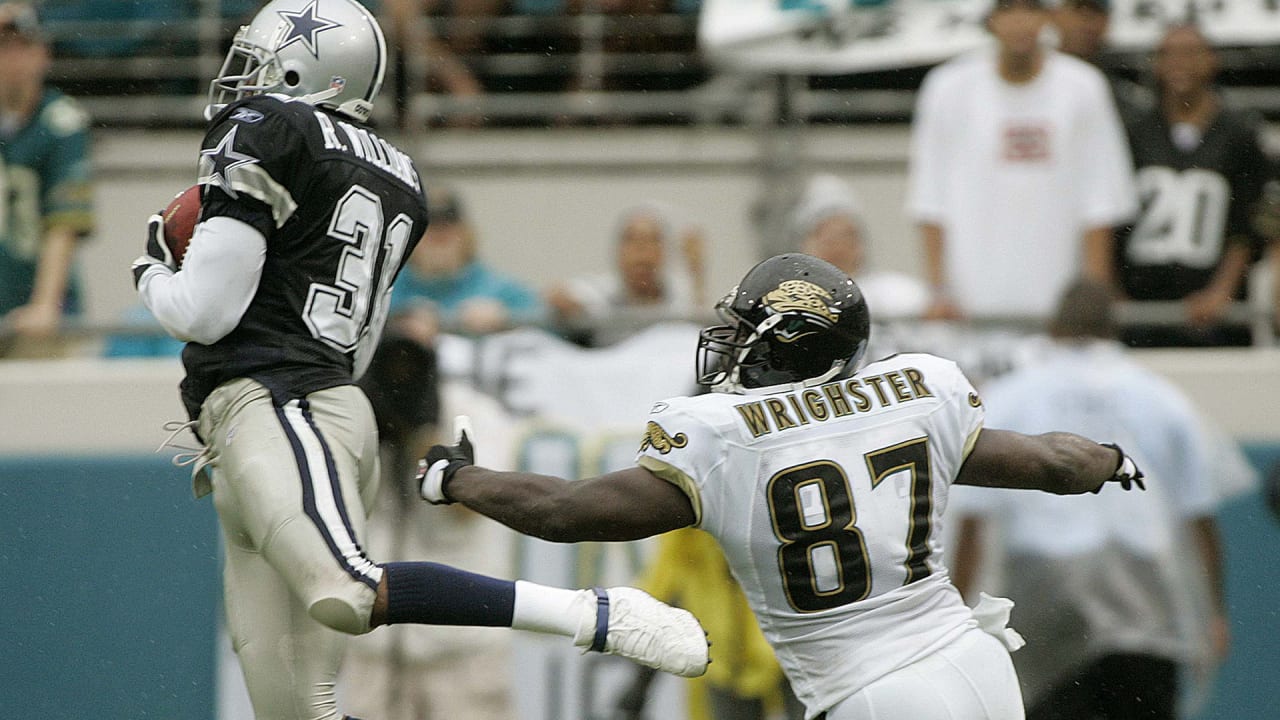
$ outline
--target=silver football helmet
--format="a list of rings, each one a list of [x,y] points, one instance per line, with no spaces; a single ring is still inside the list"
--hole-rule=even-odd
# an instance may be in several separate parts
[[[212,81],[205,115],[208,120],[229,103],[247,96],[265,93],[278,93],[301,99],[311,104],[328,106],[361,122],[367,121],[372,110],[372,101],[382,85],[386,63],[386,43],[378,23],[363,6],[353,0],[274,0],[263,7],[250,23],[239,28],[218,76]]]

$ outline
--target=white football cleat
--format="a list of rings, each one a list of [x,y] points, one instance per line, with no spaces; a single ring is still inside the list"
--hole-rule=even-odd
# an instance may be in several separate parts
[[[705,674],[709,660],[709,645],[705,632],[697,619],[687,611],[667,605],[639,589],[628,587],[616,587],[607,589],[581,590],[579,604],[582,609],[582,621],[573,643],[585,652],[595,651],[626,658],[645,666],[685,677],[697,677]]]

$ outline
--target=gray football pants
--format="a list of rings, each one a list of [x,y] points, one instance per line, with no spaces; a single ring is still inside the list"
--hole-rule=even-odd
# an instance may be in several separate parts
[[[278,407],[262,384],[243,378],[220,385],[203,403],[199,431],[212,450],[214,500],[225,539],[224,602],[232,642],[241,664],[257,720],[335,720],[340,717],[332,695],[348,634],[366,632],[382,569],[366,557],[359,541],[377,489],[378,457],[376,426],[368,401],[358,387],[342,386],[320,391]]]

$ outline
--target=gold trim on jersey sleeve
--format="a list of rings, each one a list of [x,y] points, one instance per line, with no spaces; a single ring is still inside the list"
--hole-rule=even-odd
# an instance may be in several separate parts
[[[979,426],[966,438],[961,457],[961,464],[967,458],[973,449],[983,427]]]
[[[660,478],[669,482],[684,492],[689,499],[695,515],[694,527],[700,527],[702,519],[702,505],[699,491],[696,483],[688,474],[676,467],[651,456],[643,455],[638,458],[637,464]]]

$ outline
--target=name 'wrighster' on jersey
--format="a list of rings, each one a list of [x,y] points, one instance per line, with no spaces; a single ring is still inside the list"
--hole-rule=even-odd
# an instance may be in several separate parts
[[[798,391],[784,393],[733,406],[754,439],[776,431],[782,431],[832,419],[889,407],[934,396],[926,384],[924,374],[916,368],[909,367],[887,371],[881,374],[865,375]]]
[[[416,169],[408,156],[385,140],[366,129],[332,117],[322,112],[316,111],[315,116],[321,128],[326,150],[335,150],[351,154],[388,172],[418,192],[422,190],[419,176]],[[339,128],[349,141],[344,143],[338,132]]]

